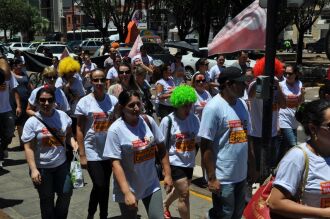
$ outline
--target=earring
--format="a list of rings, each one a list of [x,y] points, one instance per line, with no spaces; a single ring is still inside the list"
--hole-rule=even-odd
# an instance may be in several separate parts
[[[317,139],[317,134],[316,133],[312,133],[313,136],[311,137],[313,137],[316,142],[318,138]]]

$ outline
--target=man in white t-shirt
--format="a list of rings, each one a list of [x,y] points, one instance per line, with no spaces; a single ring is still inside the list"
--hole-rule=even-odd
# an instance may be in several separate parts
[[[220,86],[220,93],[210,100],[204,109],[198,136],[201,137],[201,145],[202,159],[204,163],[206,171],[209,189],[212,193],[213,206],[208,213],[208,218],[213,219],[219,218],[232,219],[241,218],[245,205],[246,181],[248,170],[247,166],[249,166],[249,171],[250,177],[254,178],[255,174],[255,167],[253,154],[250,150],[247,137],[250,130],[249,114],[245,102],[240,99],[244,93],[246,77],[244,73],[239,69],[235,67],[227,67],[220,75],[218,79]]]
[[[0,169],[3,167],[3,163],[5,156],[4,152],[7,148],[11,141],[14,135],[15,127],[15,119],[10,102],[10,93],[13,92],[17,105],[16,112],[16,116],[20,116],[21,112],[21,103],[19,95],[15,88],[18,86],[18,82],[12,75],[10,72],[10,69],[6,59],[0,53],[0,74],[2,79],[0,86],[0,124],[2,124],[0,127]]]

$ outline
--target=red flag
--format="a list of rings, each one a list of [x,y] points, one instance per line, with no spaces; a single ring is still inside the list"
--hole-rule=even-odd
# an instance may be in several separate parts
[[[65,46],[65,48],[62,53],[60,57],[60,61],[61,60],[64,58],[69,56],[69,52],[67,48]]]
[[[128,57],[132,58],[138,54],[140,54],[140,48],[143,44],[142,40],[140,36],[141,35],[138,35],[135,41],[133,46],[130,51],[128,55]]]
[[[261,8],[259,5],[259,0],[256,0],[246,8],[239,14],[233,19],[224,26],[208,46],[208,51],[209,55],[224,53],[230,53],[235,52],[241,50],[257,50],[255,49],[263,50],[265,49],[266,29],[266,21],[267,17],[266,13],[266,9]]]

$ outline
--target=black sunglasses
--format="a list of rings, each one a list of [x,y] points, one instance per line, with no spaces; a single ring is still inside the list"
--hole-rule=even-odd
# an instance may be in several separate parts
[[[285,75],[294,75],[296,73],[292,72],[285,72]]]
[[[200,83],[205,83],[207,81],[204,79],[200,80],[195,80],[195,82]]]
[[[56,80],[57,78],[57,76],[44,76],[45,79],[50,80]]]
[[[48,101],[49,104],[55,103],[53,102],[55,101],[54,98],[39,98],[39,102],[42,103],[46,103]]]
[[[99,82],[104,83],[106,80],[106,78],[99,78],[95,79],[92,79],[92,82],[96,83]]]
[[[118,71],[119,74],[125,74],[123,73],[127,74],[130,74],[132,72],[129,70],[125,71]]]

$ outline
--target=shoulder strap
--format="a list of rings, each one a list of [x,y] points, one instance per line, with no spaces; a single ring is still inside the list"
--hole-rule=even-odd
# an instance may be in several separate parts
[[[145,114],[143,114],[141,115],[143,119],[147,124],[151,131],[152,132],[153,132],[151,124],[149,119],[147,115]]]
[[[40,121],[47,129],[56,139],[58,141],[65,147],[64,141],[63,143],[62,141],[59,137],[46,123],[40,118],[36,116],[33,116]]]
[[[295,146],[298,148],[302,150],[304,155],[304,162],[305,160],[304,167],[304,171],[301,184],[300,189],[300,193],[299,198],[300,200],[302,196],[304,192],[304,191],[307,181],[309,170],[309,158],[307,153],[304,148],[303,148],[300,146]]]
[[[172,124],[172,120],[170,116],[167,116],[168,120],[168,126],[166,135],[165,144],[167,151],[169,150],[170,144],[171,130]]]

